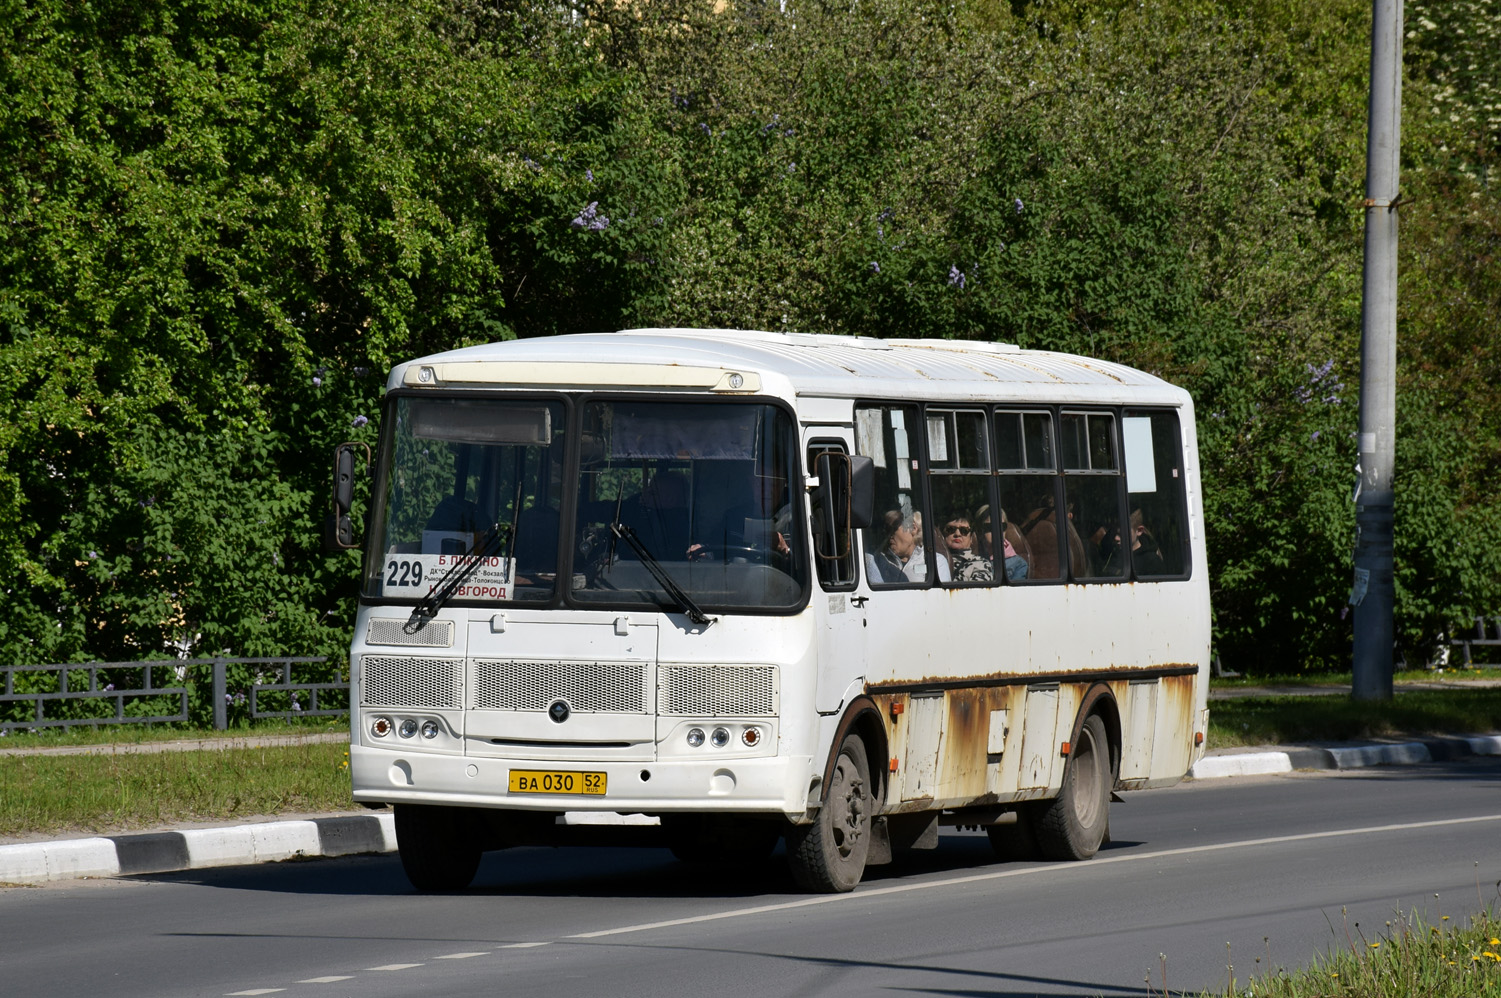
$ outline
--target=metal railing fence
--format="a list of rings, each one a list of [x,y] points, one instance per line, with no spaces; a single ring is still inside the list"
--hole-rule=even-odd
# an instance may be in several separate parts
[[[172,659],[141,662],[95,662],[18,666],[0,664],[0,732],[115,724],[211,722],[214,730],[226,730],[232,715],[251,721],[276,718],[348,716],[349,681],[340,662],[322,671],[312,667],[330,664],[327,656],[273,657],[218,657],[198,659]],[[330,680],[309,679],[310,674],[333,672]]]

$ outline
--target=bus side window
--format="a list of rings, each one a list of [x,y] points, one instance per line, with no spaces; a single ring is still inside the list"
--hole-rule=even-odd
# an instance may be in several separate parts
[[[933,503],[933,541],[936,551],[939,582],[952,585],[997,585],[1004,570],[998,571],[995,562],[999,542],[995,537],[991,493],[991,463],[985,411],[929,408],[926,412],[929,478]]]
[[[1142,578],[1183,578],[1189,576],[1188,539],[1183,454],[1176,411],[1127,410],[1121,419],[1129,515],[1129,533],[1133,574]]]
[[[1109,580],[1126,578],[1129,547],[1122,519],[1122,476],[1114,413],[1108,412],[1063,412],[1060,417],[1066,505],[1070,528],[1070,564],[1072,577]]]
[[[925,549],[922,535],[923,483],[919,468],[918,412],[915,406],[858,407],[855,416],[856,454],[871,458],[874,465],[874,522],[863,531],[864,571],[871,588],[927,585],[933,552]]]
[[[823,521],[823,510],[815,502],[810,510],[813,545],[813,563],[820,584],[825,591],[849,590],[856,586],[854,532],[846,528],[831,540],[827,527]],[[842,456],[846,453],[844,445],[838,442],[815,442],[809,446],[807,457],[809,470],[817,470],[821,454],[830,454]]]
[[[1009,561],[1007,573],[1008,583],[1055,581],[1063,576],[1062,540],[1056,528],[1059,480],[1053,417],[1048,411],[997,411],[995,418],[1000,511],[1006,525],[1004,536],[1024,565]]]

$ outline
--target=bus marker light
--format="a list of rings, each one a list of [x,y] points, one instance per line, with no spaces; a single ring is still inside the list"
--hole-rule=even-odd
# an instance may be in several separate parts
[[[1194,739],[1195,747],[1203,745],[1204,741],[1204,732],[1195,732]]]
[[[370,731],[376,737],[384,737],[390,734],[392,727],[392,723],[388,717],[377,717],[372,721]]]
[[[895,717],[904,713],[905,705],[901,702],[897,701],[892,703],[890,707],[890,712],[894,718]]]
[[[749,747],[753,747],[760,743],[762,737],[760,729],[753,727],[748,727],[743,732],[741,737],[743,744]]]
[[[889,770],[894,773],[898,771],[899,761],[897,757],[891,757],[889,764]]]
[[[1071,743],[1066,741],[1061,743],[1060,752],[1061,756],[1069,756],[1071,752]]]
[[[730,739],[730,734],[727,728],[721,727],[716,727],[711,734],[711,742],[714,747],[718,748],[722,748],[726,746]]]

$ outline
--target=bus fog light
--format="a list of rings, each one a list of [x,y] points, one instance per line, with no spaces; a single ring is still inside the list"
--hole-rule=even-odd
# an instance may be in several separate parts
[[[423,738],[428,739],[433,739],[439,734],[439,726],[434,720],[426,720],[421,725],[420,732]]]
[[[714,747],[718,748],[722,748],[726,746],[730,739],[730,733],[727,728],[721,727],[716,727],[713,731],[711,737],[711,742]]]
[[[390,719],[383,716],[375,718],[372,722],[370,728],[371,734],[376,737],[384,737],[390,734],[392,730],[392,723]]]
[[[688,746],[696,748],[702,746],[705,740],[705,732],[700,728],[694,727],[687,732],[686,739]]]
[[[758,745],[762,739],[762,733],[760,729],[755,727],[748,727],[742,732],[741,739],[744,745],[748,747],[754,747]]]
[[[418,732],[418,722],[413,719],[404,719],[401,724],[398,733],[403,738],[411,738]]]

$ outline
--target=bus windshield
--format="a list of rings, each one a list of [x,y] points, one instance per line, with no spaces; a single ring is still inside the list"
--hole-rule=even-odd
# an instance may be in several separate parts
[[[714,611],[792,609],[803,600],[807,557],[794,513],[795,443],[792,420],[777,407],[760,403],[580,399],[570,416],[559,401],[400,396],[391,403],[362,594],[369,598],[418,600],[443,587],[452,572],[468,572],[447,597],[452,603],[550,602],[561,592],[577,606],[687,610],[682,601]],[[571,435],[579,441],[577,463],[565,468],[565,441]],[[572,523],[562,523],[565,494],[576,493]],[[559,571],[559,552],[571,552],[572,564]]]

